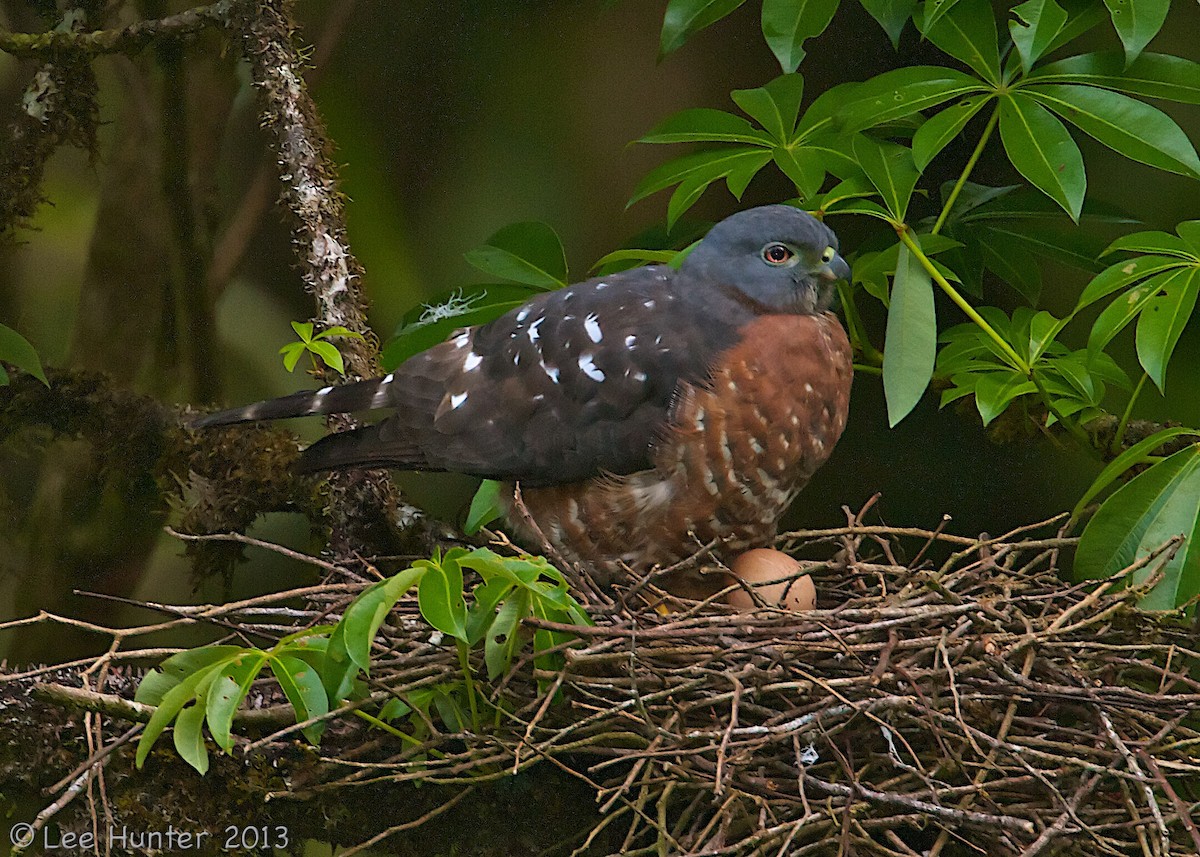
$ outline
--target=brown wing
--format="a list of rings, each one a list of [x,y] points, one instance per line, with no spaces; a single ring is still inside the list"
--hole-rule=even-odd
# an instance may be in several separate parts
[[[650,448],[668,423],[673,398],[681,381],[704,384],[716,354],[735,343],[746,311],[733,302],[715,301],[710,289],[669,268],[652,266],[592,280],[541,296],[491,323],[463,331],[446,342],[410,359],[389,377],[373,382],[357,396],[374,407],[394,407],[397,413],[373,427],[327,437],[306,450],[301,466],[307,470],[381,466],[454,471],[539,485],[571,482],[604,472],[623,474],[645,469],[651,465]]]

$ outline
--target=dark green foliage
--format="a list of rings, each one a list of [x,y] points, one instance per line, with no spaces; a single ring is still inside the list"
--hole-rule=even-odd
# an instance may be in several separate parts
[[[837,3],[762,2],[763,35],[786,73],[763,88],[734,92],[734,101],[751,120],[710,108],[687,109],[659,123],[640,142],[706,145],[653,169],[634,191],[632,202],[674,186],[667,213],[668,227],[720,179],[737,199],[757,172],[772,163],[791,181],[800,204],[820,216],[867,215],[880,230],[854,262],[855,283],[839,292],[861,367],[881,374],[892,426],[914,408],[933,378],[939,381],[942,405],[971,397],[984,426],[1011,412],[1041,428],[1061,430],[1094,455],[1118,457],[1085,498],[1089,503],[1132,465],[1154,465],[1107,500],[1083,536],[1076,570],[1085,577],[1108,576],[1177,534],[1194,536],[1200,517],[1188,450],[1156,463],[1151,439],[1121,454],[1132,408],[1147,379],[1165,394],[1168,365],[1200,295],[1200,220],[1179,224],[1177,235],[1141,231],[1104,246],[1092,227],[1128,224],[1131,220],[1087,202],[1087,169],[1075,135],[1080,132],[1129,159],[1192,180],[1200,179],[1200,161],[1193,143],[1171,116],[1142,99],[1200,103],[1200,65],[1187,58],[1143,52],[1166,18],[1170,0],[1029,0],[1011,8],[999,22],[987,0],[861,3],[897,46],[908,24],[947,57],[944,64],[905,67],[828,89],[801,112],[803,40],[819,35],[833,18]],[[742,4],[671,0],[663,24],[663,53],[678,49],[694,32],[722,18]],[[1096,275],[1064,319],[1037,308],[1045,260],[1067,265]],[[1186,545],[1162,568],[1162,581],[1145,603],[1162,608],[1183,604],[1200,589],[1200,564]],[[935,194],[921,175],[947,157],[948,144],[963,136],[975,146],[966,162],[952,165],[959,177]],[[989,187],[969,181],[981,158],[1002,155],[1027,185]],[[1126,326],[1135,324],[1140,381],[1135,385],[1106,350]],[[1108,19],[1125,50],[1069,54],[1072,41]],[[864,295],[888,307],[884,349],[869,342],[856,304]],[[1106,299],[1082,349],[1065,345],[1061,337],[1084,309]],[[973,302],[985,297],[997,279],[1024,303],[1011,312]],[[969,320],[957,325],[935,318],[935,284]],[[1087,427],[1114,422],[1117,432],[1102,443]],[[1110,417],[1114,394],[1124,415]],[[1102,256],[1121,254],[1105,268]]]
[[[142,680],[135,700],[157,707],[139,741],[136,758],[139,768],[164,730],[174,722],[174,743],[182,758],[203,774],[209,767],[202,727],[205,723],[214,742],[228,753],[234,747],[231,731],[235,715],[254,681],[268,666],[293,709],[298,723],[318,719],[301,730],[310,743],[318,744],[325,726],[322,717],[345,701],[359,699],[367,692],[358,674],[369,677],[374,641],[395,604],[416,586],[420,615],[439,632],[454,640],[462,667],[461,681],[415,691],[385,703],[376,716],[357,709],[355,714],[408,741],[419,740],[426,720],[434,713],[451,732],[482,729],[471,656],[481,648],[489,681],[497,679],[509,669],[528,639],[521,634],[521,620],[530,617],[574,625],[589,625],[592,621],[569,593],[562,574],[540,557],[503,557],[486,548],[455,548],[435,555],[367,588],[346,608],[337,626],[319,626],[291,634],[269,649],[223,645],[185,651],[170,657]],[[555,649],[572,636],[537,628],[533,634],[534,662],[543,669],[559,665]],[[473,587],[469,606],[464,596],[464,568],[475,572],[480,580]],[[414,735],[403,734],[387,723],[409,715]]]

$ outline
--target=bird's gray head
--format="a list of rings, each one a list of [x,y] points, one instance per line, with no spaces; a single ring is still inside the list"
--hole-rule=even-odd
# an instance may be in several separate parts
[[[716,224],[684,261],[680,270],[726,287],[732,287],[755,302],[773,311],[812,314],[824,312],[832,303],[834,281],[850,277],[850,267],[839,254],[837,237],[827,226],[805,212],[787,205],[767,205],[736,213]]]

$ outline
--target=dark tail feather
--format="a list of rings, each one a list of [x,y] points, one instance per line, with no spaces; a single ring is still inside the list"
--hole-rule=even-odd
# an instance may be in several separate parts
[[[407,469],[431,469],[417,448],[381,437],[381,423],[329,435],[319,440],[303,451],[295,469],[301,473],[311,473],[320,471],[393,467]]]
[[[386,379],[379,378],[326,388],[316,391],[305,391],[279,398],[260,402],[199,417],[190,423],[192,428],[201,428],[261,420],[270,420],[317,414],[341,413],[388,406],[392,404],[387,389],[392,379],[390,374]]]

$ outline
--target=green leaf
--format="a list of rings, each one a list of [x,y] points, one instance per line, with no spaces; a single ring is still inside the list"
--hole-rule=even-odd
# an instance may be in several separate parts
[[[859,131],[913,114],[960,96],[985,91],[985,87],[977,79],[957,70],[939,66],[913,66],[886,72],[854,86],[839,99],[837,104],[828,106],[844,124],[844,131]],[[815,101],[800,125],[805,126],[814,112],[818,105]]]
[[[715,181],[751,159],[758,159],[765,155],[770,160],[770,153],[760,148],[740,147],[731,148],[727,147],[690,153],[667,162],[654,169],[640,181],[627,205],[631,205],[648,196],[678,183],[699,177],[703,178],[705,184]]]
[[[979,96],[964,99],[942,110],[923,124],[914,135],[912,141],[912,152],[917,169],[923,172],[928,165],[947,144],[960,135],[967,122],[977,114],[981,108],[991,100],[991,96]]]
[[[0,323],[0,362],[7,362],[36,378],[49,388],[49,383],[46,377],[39,357],[36,351],[28,341],[14,330]]]
[[[490,681],[500,677],[509,667],[516,653],[521,648],[521,640],[519,630],[521,620],[531,615],[531,591],[525,588],[521,588],[514,591],[504,602],[487,632],[485,640],[485,663]]]
[[[1165,577],[1139,604],[1146,609],[1170,609],[1185,602],[1200,591],[1200,553],[1197,549],[1200,524],[1200,444],[1193,444],[1161,461],[1137,476],[1106,499],[1083,532],[1075,559],[1076,576],[1082,578],[1107,578],[1147,555],[1172,537],[1182,535],[1186,541],[1164,568]],[[1153,564],[1133,574],[1132,585],[1141,584],[1155,569]]]
[[[432,703],[437,712],[438,716],[448,731],[455,733],[466,731],[470,722],[470,717],[463,709],[460,703],[451,695],[443,691],[433,695]]]
[[[296,721],[300,722],[326,714],[329,709],[329,701],[320,677],[315,669],[305,661],[292,656],[280,655],[269,659],[270,667],[295,712]],[[309,742],[315,745],[319,744],[324,728],[324,722],[318,722],[307,727],[302,731]]]
[[[772,139],[781,144],[790,142],[794,131],[803,94],[804,82],[802,76],[796,73],[782,74],[761,88],[734,90],[730,96],[737,106],[762,126]]]
[[[460,564],[475,570],[486,580],[503,579],[524,587],[530,586],[540,577],[545,576],[557,583],[563,582],[562,575],[542,557],[523,555],[516,557],[503,557],[487,548],[478,548],[458,558]]]
[[[319,356],[326,365],[340,374],[344,374],[344,361],[338,349],[327,341],[313,340],[304,344],[308,350]]]
[[[668,229],[672,229],[681,216],[697,201],[710,184],[723,177],[727,178],[729,188],[735,197],[740,197],[741,192],[752,177],[773,159],[771,152],[763,149],[737,150],[734,157],[714,159],[705,167],[693,172],[681,181],[668,203],[667,220]],[[722,150],[727,153],[733,150]]]
[[[222,660],[191,672],[181,681],[163,695],[140,737],[135,756],[135,766],[141,768],[150,750],[165,729],[178,714],[185,704],[205,693],[214,676],[224,668],[226,661]],[[239,653],[246,651],[238,648]]]
[[[144,675],[138,686],[135,696],[136,701],[150,705],[159,705],[165,693],[179,684],[179,679],[169,676],[158,670],[152,670]]]
[[[422,616],[438,630],[459,640],[467,641],[466,625],[467,613],[463,592],[463,575],[458,560],[448,554],[439,562],[429,563],[426,572],[421,578],[418,588],[419,605]]]
[[[872,17],[877,21],[887,34],[892,43],[894,49],[898,49],[899,39],[905,25],[911,17],[918,0],[860,0],[861,4]]]
[[[1057,336],[1067,323],[1069,319],[1058,319],[1050,313],[1043,310],[1036,313],[1031,320],[1028,347],[1025,351],[1025,355],[1029,363],[1036,363],[1052,344]]]
[[[908,204],[919,175],[913,160],[912,151],[891,142],[878,141],[864,135],[854,137],[853,148],[856,159],[871,182],[876,187],[895,221],[904,222]]]
[[[244,647],[229,645],[215,645],[186,650],[171,656],[161,663],[157,669],[150,672],[144,677],[135,694],[135,701],[149,705],[161,705],[164,694],[195,674],[213,666],[245,651]]]
[[[1126,251],[1174,256],[1192,262],[1198,261],[1196,252],[1181,238],[1162,231],[1151,230],[1136,233],[1118,238],[1104,249],[1101,255],[1106,255],[1119,251]]]
[[[1068,21],[1053,40],[1045,53],[1050,54],[1106,20],[1108,16],[1102,3],[1097,0],[1057,0],[1068,14]]]
[[[805,55],[803,44],[805,40],[819,35],[826,29],[838,7],[840,0],[762,0],[761,26],[765,39],[785,73],[795,72]]]
[[[1124,47],[1127,63],[1132,63],[1139,55],[1143,49],[1162,27],[1170,6],[1170,0],[1103,0],[1108,8],[1114,27]]]
[[[1002,414],[1012,401],[1020,396],[1038,392],[1036,385],[1022,374],[1010,372],[994,372],[982,374],[978,377],[975,387],[976,406],[985,426]]]
[[[999,230],[982,229],[979,236],[980,246],[986,266],[998,275],[1002,280],[1021,294],[1031,305],[1035,305],[1039,299],[1042,287],[1041,268],[1037,258],[1033,255],[1017,240]]]
[[[827,214],[862,214],[890,222],[894,219],[892,215],[880,205],[870,200],[858,199],[848,199],[826,206]]]
[[[1176,231],[1183,240],[1187,247],[1195,254],[1200,255],[1200,220],[1183,221],[1177,225]]]
[[[506,514],[506,506],[501,497],[501,484],[494,480],[485,479],[480,485],[472,499],[464,527],[464,532],[468,535],[474,535],[483,527]]]
[[[886,336],[882,373],[890,426],[894,427],[916,406],[928,385],[934,368],[937,334],[932,283],[929,275],[905,245],[900,249],[887,319]]]
[[[513,591],[516,584],[511,581],[496,577],[485,581],[475,586],[472,592],[472,602],[468,610],[466,629],[468,645],[473,646],[483,640],[488,630],[496,620],[498,605]]]
[[[840,201],[877,195],[875,188],[863,174],[838,183],[831,190],[811,202],[823,208]]]
[[[313,336],[313,330],[314,326],[312,322],[300,322],[292,321],[290,323],[293,329],[303,342],[307,343],[311,341]]]
[[[724,111],[707,108],[691,108],[679,112],[667,118],[638,140],[643,143],[720,142],[743,142],[758,145],[770,145],[772,140],[769,134],[754,128],[745,119]]]
[[[391,371],[410,357],[443,341],[457,329],[491,321],[520,306],[544,290],[534,286],[505,283],[474,285],[444,293],[431,302],[419,305],[406,313],[394,336],[383,348],[381,362],[386,371]]]
[[[929,0],[915,20],[925,37],[943,51],[964,63],[993,85],[1000,84],[1000,65],[995,18],[989,0],[957,0],[949,11],[946,4]]]
[[[1119,262],[1107,268],[1091,280],[1080,295],[1076,307],[1077,311],[1110,294],[1125,288],[1152,275],[1169,269],[1181,267],[1184,263],[1178,258],[1154,255],[1147,255]]]
[[[361,340],[365,338],[361,334],[351,330],[341,325],[334,325],[323,331],[314,338],[321,339],[325,339],[333,337],[341,337],[352,338]]]
[[[210,733],[217,744],[227,753],[232,751],[233,743],[230,731],[234,715],[247,694],[253,681],[258,675],[267,658],[264,652],[250,650],[232,659],[222,667],[212,680],[206,696],[206,717]]]
[[[1143,308],[1138,321],[1136,336],[1136,347],[1139,361],[1160,392],[1165,392],[1165,373],[1170,359],[1185,326],[1191,317],[1200,289],[1200,268],[1192,267],[1179,272],[1164,284]]]
[[[1086,86],[1048,84],[1028,87],[1024,91],[1108,147],[1134,160],[1168,171],[1192,177],[1200,177],[1200,160],[1187,136],[1170,117],[1147,104],[1119,93]]]
[[[1001,236],[1010,239],[1024,248],[1022,252],[1038,254],[1090,273],[1096,273],[1100,268],[1095,261],[1100,249],[1098,237],[1078,228],[1061,229],[1056,226],[1039,224],[1029,220],[1013,220],[1009,221],[993,221],[979,224],[979,235],[981,239],[992,239]]]
[[[854,261],[852,269],[852,278],[853,282],[862,284],[868,293],[878,298],[884,305],[888,305],[888,281],[896,273],[902,242],[898,242],[881,251],[859,255]],[[962,246],[957,241],[940,234],[936,235],[922,234],[919,238],[923,252],[929,256]]]
[[[1147,456],[1169,441],[1177,437],[1200,434],[1196,430],[1180,426],[1175,426],[1162,429],[1125,450],[1110,462],[1101,472],[1080,499],[1072,511],[1072,518],[1078,520],[1087,506],[1106,488],[1120,476],[1132,467],[1146,462]]]
[[[1094,323],[1088,339],[1088,350],[1093,353],[1102,349],[1127,325],[1138,316],[1146,305],[1175,278],[1187,274],[1186,270],[1174,269],[1155,275],[1117,298],[1101,312]]]
[[[345,611],[338,629],[344,629],[342,633],[346,655],[352,663],[369,673],[371,645],[384,620],[395,604],[427,571],[435,563],[425,560],[419,560],[413,566],[371,586],[358,596]],[[333,638],[329,646],[333,650]]]
[[[347,627],[345,617],[338,623],[330,634],[323,659],[318,662],[318,668],[328,697],[335,705],[353,694],[359,670],[358,666],[350,659],[347,649]]]
[[[1086,188],[1086,179],[1081,153],[1066,128],[1046,108],[1018,91],[1000,98],[1000,133],[1006,151],[1014,167],[1036,187],[1059,204],[1074,220],[1078,221]]]
[[[484,245],[464,254],[467,262],[483,272],[503,279],[547,289],[554,289],[567,285],[567,264],[562,243],[552,228],[542,222],[519,222],[504,227],[491,236]]]
[[[746,0],[670,0],[667,6],[662,27],[660,43],[660,56],[664,57],[679,48],[695,33],[727,16],[743,4]]]
[[[606,271],[611,273],[611,267],[618,263],[633,262],[637,263],[668,264],[678,255],[678,251],[672,250],[659,250],[637,249],[629,248],[614,251],[605,255],[594,263],[592,270],[606,269]],[[623,267],[623,270],[637,265]]]
[[[928,0],[923,11],[925,20],[925,27],[929,28],[935,26],[942,17],[950,12],[953,7],[960,1],[958,0]]]
[[[792,149],[779,147],[773,150],[773,157],[776,164],[780,169],[792,182],[801,200],[808,201],[818,193],[824,181],[826,172],[821,156],[816,150],[809,148],[800,148]]]
[[[205,707],[198,702],[181,710],[176,718],[173,736],[174,746],[181,757],[203,776],[207,771],[209,766],[208,755],[201,729],[205,715]]]
[[[1049,48],[1067,21],[1067,13],[1053,0],[1029,0],[1010,9],[1011,18],[1008,23],[1012,40],[1020,55],[1023,68],[1027,74],[1036,62]]]
[[[1143,53],[1126,68],[1123,54],[1119,52],[1098,52],[1071,57],[1034,69],[1026,80],[1039,83],[1047,82],[1091,85],[1135,95],[1172,100],[1185,103],[1200,104],[1200,63],[1185,58],[1162,54]]]
[[[725,177],[727,187],[729,191],[736,199],[740,200],[746,188],[755,175],[768,163],[772,160],[773,155],[764,152],[762,158],[748,158],[742,163],[730,170]],[[673,228],[675,220],[670,218],[669,228]]]
[[[406,715],[413,711],[412,707],[402,699],[395,697],[387,701],[379,711],[377,716],[385,722],[390,722],[398,718]]]

